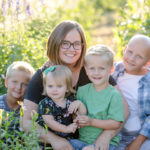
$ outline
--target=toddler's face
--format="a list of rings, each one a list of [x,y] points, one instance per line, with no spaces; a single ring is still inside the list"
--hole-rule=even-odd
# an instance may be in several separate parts
[[[63,100],[64,100],[65,95],[67,91],[67,87],[65,81],[61,80],[61,79],[58,81],[49,73],[46,78],[46,94],[51,98],[52,98],[53,101],[57,102]]]
[[[146,64],[149,59],[148,58],[148,53],[147,46],[142,42],[134,42],[130,44],[129,44],[125,50],[124,53],[123,60],[125,68],[127,73],[140,75],[142,71],[142,67]]]
[[[8,79],[5,80],[5,85],[8,90],[7,91],[7,95],[9,96],[9,100],[10,99],[22,100],[26,90],[28,84],[30,79],[29,76],[29,74],[24,71],[13,71],[11,75]]]
[[[108,82],[110,74],[111,68],[110,66],[105,59],[107,59],[102,56],[91,55],[90,57],[89,55],[89,57],[86,64],[86,71],[89,78],[94,85],[95,87],[99,87],[104,86],[107,84],[108,84]]]

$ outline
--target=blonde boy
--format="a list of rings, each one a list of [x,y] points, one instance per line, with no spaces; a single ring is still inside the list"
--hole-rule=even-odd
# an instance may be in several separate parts
[[[72,141],[72,144],[75,149],[94,150],[95,148],[95,144],[94,144],[96,140],[102,132],[104,130],[111,130],[119,128],[121,123],[123,120],[123,108],[122,97],[120,93],[113,87],[109,84],[109,80],[111,69],[113,65],[113,52],[107,46],[103,45],[97,45],[88,49],[88,50],[85,57],[85,66],[86,72],[88,76],[92,83],[90,83],[84,86],[80,87],[79,88],[77,92],[77,99],[81,100],[82,102],[87,108],[88,113],[87,116],[83,115],[79,115],[75,120],[82,128],[79,129],[79,140],[76,140]],[[119,139],[116,135],[110,142],[110,150],[113,150],[118,143]]]
[[[19,114],[20,106],[18,102],[22,101],[28,84],[34,72],[34,70],[31,65],[25,62],[21,61],[17,61],[13,63],[8,67],[5,80],[5,85],[7,89],[7,93],[1,96],[0,97],[0,109],[2,109],[8,112],[15,112],[17,117],[15,118],[19,120]],[[10,125],[10,131],[12,127],[12,131],[13,129],[14,123],[15,121]],[[19,121],[18,124],[17,129],[19,126]]]
[[[113,76],[116,80],[118,85],[126,99],[128,103],[130,111],[130,115],[124,127],[121,132],[121,139],[120,143],[118,147],[118,150],[150,150],[150,73],[149,69],[144,66],[149,62],[150,58],[150,38],[144,35],[136,35],[132,37],[127,45],[126,49],[124,51],[123,62],[117,64],[114,72]]]

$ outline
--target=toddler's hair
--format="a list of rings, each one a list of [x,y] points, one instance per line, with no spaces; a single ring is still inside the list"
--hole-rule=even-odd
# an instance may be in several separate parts
[[[30,80],[35,71],[33,67],[28,63],[23,61],[16,61],[12,63],[7,69],[6,75],[6,79],[10,78],[13,72],[16,71],[23,71],[29,74],[29,76]]]
[[[85,65],[87,65],[88,59],[89,56],[94,55],[103,56],[107,62],[109,64],[107,65],[113,66],[114,56],[114,51],[113,53],[112,49],[105,45],[99,44],[91,47],[87,50],[84,62]]]
[[[46,90],[46,79],[47,79],[49,74],[51,74],[56,83],[59,85],[60,82],[63,81],[64,81],[64,85],[65,83],[67,87],[67,91],[66,96],[68,96],[72,93],[75,93],[75,91],[72,87],[72,73],[70,69],[66,66],[62,65],[55,65],[47,69],[46,70],[44,74],[43,72],[43,87],[44,85],[43,95],[47,95]]]

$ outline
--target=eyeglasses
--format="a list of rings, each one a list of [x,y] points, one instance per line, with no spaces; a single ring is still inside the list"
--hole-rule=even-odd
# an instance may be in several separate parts
[[[83,43],[79,42],[81,41],[76,41],[73,43],[72,43],[68,41],[62,40],[61,45],[62,48],[65,49],[69,49],[71,46],[72,45],[75,50],[80,50],[82,47]]]

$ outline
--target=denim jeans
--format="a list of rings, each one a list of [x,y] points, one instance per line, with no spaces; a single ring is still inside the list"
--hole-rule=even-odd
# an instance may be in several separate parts
[[[83,147],[84,149],[84,147],[89,145],[77,139],[73,139],[71,140],[70,141],[71,144],[75,150],[82,150]],[[109,149],[110,150],[115,150],[116,146],[110,144]],[[90,144],[94,146],[96,145],[92,144]]]
[[[69,141],[74,149],[77,150],[82,150],[83,147],[87,146],[87,144],[77,139],[73,139]]]

